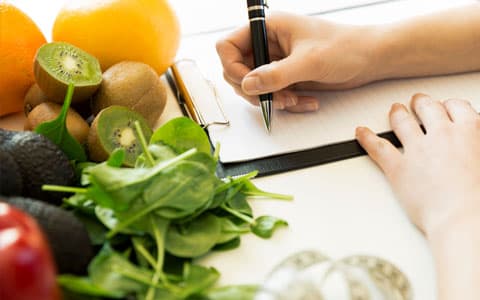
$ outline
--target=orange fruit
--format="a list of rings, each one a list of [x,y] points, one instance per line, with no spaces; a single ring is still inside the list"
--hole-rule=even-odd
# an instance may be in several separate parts
[[[154,68],[158,74],[163,74],[173,62],[179,45],[180,31],[178,20],[167,0],[79,0],[68,2],[60,11],[54,23],[52,36],[54,41],[63,41],[68,42],[84,50],[97,57],[104,71],[109,67],[124,60],[144,62]]]
[[[45,38],[34,22],[24,13],[12,5],[0,0],[0,116],[5,115],[23,110],[23,99],[29,88],[34,83],[33,66],[34,57],[38,48],[46,42]]]

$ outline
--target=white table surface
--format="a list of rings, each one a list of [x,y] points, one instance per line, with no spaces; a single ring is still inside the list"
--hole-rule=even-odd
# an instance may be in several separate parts
[[[265,200],[256,200],[252,202],[256,215],[269,214],[286,219],[290,224],[288,228],[279,230],[271,240],[263,240],[252,235],[243,236],[241,248],[232,251],[215,253],[200,260],[202,263],[216,267],[222,274],[220,284],[259,283],[273,266],[287,256],[299,250],[316,249],[336,258],[354,254],[377,255],[389,260],[399,266],[411,280],[416,299],[431,300],[436,298],[433,262],[425,240],[418,230],[411,224],[396,200],[388,184],[379,169],[366,157],[362,157],[257,179],[254,181],[259,187],[269,191],[294,195],[294,202],[281,202]],[[473,1],[417,0],[404,0],[341,12],[323,16],[331,20],[356,24],[365,23],[365,15],[373,23],[384,23],[419,14],[423,14],[435,9],[441,9],[459,5]],[[48,0],[48,8],[44,1],[32,0],[10,0],[29,14],[41,27],[48,39],[56,12],[62,4],[62,0]],[[191,7],[193,0],[171,0],[180,18],[184,33],[189,35],[194,34],[196,28],[200,28],[206,18],[192,18]],[[163,119],[178,114],[178,109],[173,101],[169,101],[167,112]],[[205,9],[199,12],[204,16],[215,11]],[[212,5],[215,1],[210,0],[201,2]],[[226,24],[219,24],[220,29]]]

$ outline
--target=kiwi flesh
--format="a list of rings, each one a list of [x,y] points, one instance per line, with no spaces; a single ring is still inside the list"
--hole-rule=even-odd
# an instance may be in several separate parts
[[[24,130],[34,130],[39,124],[50,121],[54,120],[61,113],[62,107],[58,104],[51,102],[45,102],[36,106],[29,114],[24,125]],[[68,132],[81,144],[86,144],[87,139],[89,131],[89,127],[86,121],[73,109],[69,109],[67,113],[66,124]]]
[[[110,154],[117,148],[124,148],[126,153],[124,165],[129,166],[134,166],[137,158],[142,152],[142,148],[135,125],[135,121],[139,122],[142,131],[147,141],[149,140],[152,134],[152,130],[145,119],[140,114],[125,107],[113,105],[102,110],[95,118],[90,129],[87,142],[90,159],[97,162],[101,162],[107,160]]]
[[[154,127],[165,107],[167,98],[167,92],[164,84],[154,69],[145,63],[130,61],[123,61],[112,66],[104,72],[102,84],[92,100],[92,111],[95,115],[101,110],[112,105],[119,105],[127,107],[141,114],[147,121],[150,127]]]
[[[73,103],[81,102],[87,100],[97,90],[101,83],[102,79],[102,75],[100,65],[96,58],[84,51],[70,44],[63,42],[52,42],[44,45],[39,48],[36,54],[34,65],[34,73],[37,84],[46,96],[52,101],[59,103],[63,103],[69,83],[74,83],[75,89],[72,100]]]

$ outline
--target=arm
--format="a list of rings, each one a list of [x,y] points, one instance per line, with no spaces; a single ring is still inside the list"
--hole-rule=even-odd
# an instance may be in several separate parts
[[[440,232],[430,233],[428,237],[434,258],[437,271],[437,282],[439,299],[443,300],[450,299],[480,299],[480,289],[479,285],[480,275],[480,215],[477,211],[475,216],[467,216],[450,224]]]
[[[379,61],[375,62],[377,69],[376,79],[432,75],[445,74],[476,70],[480,70],[480,4],[475,4],[430,15],[415,18],[405,21],[389,25],[383,29],[377,48]]]
[[[272,14],[267,20],[267,29],[272,63],[253,70],[249,28],[245,26],[232,33],[217,43],[217,50],[223,65],[225,80],[230,83],[237,93],[253,104],[258,104],[258,94],[274,92],[274,107],[295,112],[318,110],[318,100],[297,93],[297,89],[329,90],[351,88],[382,79],[453,73],[480,69],[480,3],[465,7],[386,25],[362,26],[340,25],[317,18],[287,14]]]

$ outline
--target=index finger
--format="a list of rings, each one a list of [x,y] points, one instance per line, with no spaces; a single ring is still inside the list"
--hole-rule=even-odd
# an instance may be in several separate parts
[[[244,76],[252,70],[246,65],[246,58],[251,52],[251,43],[249,27],[245,26],[235,31],[225,38],[218,41],[216,45],[216,49],[219,56],[225,72],[231,79],[237,83],[241,83]]]

